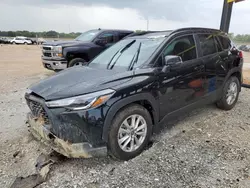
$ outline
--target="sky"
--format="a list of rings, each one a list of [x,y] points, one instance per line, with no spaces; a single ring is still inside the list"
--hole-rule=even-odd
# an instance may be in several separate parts
[[[147,30],[147,18],[149,21],[149,30],[163,30],[174,29],[184,27],[202,27],[219,28],[220,24],[223,2],[225,0],[0,0],[0,30],[4,31],[9,30],[50,31],[48,30],[55,30],[59,32],[83,32],[87,30],[99,28],[119,29],[140,30]],[[250,0],[234,4],[232,17],[230,31],[237,34],[250,34]]]

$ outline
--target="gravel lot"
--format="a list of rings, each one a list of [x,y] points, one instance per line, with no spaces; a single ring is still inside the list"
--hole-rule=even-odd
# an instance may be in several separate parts
[[[153,137],[153,146],[134,159],[127,162],[123,162],[115,161],[109,157],[86,159],[65,159],[53,165],[49,174],[48,180],[39,186],[39,188],[60,187],[161,187],[240,187],[245,188],[250,187],[250,115],[249,111],[250,107],[250,90],[243,88],[238,103],[234,109],[227,112],[217,109],[214,105],[210,105],[203,108],[194,110],[188,114],[182,114],[181,118],[162,126],[158,133]],[[25,120],[28,109],[23,98],[26,87],[35,82],[54,73],[44,69],[41,64],[40,55],[40,48],[37,46],[15,46],[7,45],[5,46],[0,46],[0,78],[2,81],[0,85],[0,178],[0,187],[9,187],[17,176],[27,176],[35,172],[35,162],[40,153],[46,153],[50,150],[42,144],[33,139],[26,129]],[[245,53],[245,57],[250,60],[250,55]]]

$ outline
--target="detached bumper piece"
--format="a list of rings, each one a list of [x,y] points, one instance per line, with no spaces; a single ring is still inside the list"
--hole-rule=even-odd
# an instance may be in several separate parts
[[[67,157],[72,158],[86,158],[95,157],[106,156],[107,154],[107,149],[106,147],[94,148],[88,143],[87,142],[83,143],[73,143],[73,144],[63,140],[57,137],[47,129],[45,123],[44,125],[45,120],[41,117],[39,118],[35,117],[30,113],[29,112],[27,116],[28,122],[28,127],[33,136],[59,153]]]

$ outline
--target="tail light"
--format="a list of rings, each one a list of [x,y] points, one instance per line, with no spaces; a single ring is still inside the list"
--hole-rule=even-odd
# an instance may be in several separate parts
[[[243,58],[243,52],[241,50],[239,53],[239,57],[242,58]]]

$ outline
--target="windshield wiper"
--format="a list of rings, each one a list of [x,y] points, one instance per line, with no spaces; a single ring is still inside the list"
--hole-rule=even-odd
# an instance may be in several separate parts
[[[135,64],[137,63],[139,56],[141,48],[141,41],[140,43],[136,53],[133,57],[130,63],[128,70],[132,70]]]
[[[126,50],[136,42],[136,40],[133,40],[120,50],[116,52],[112,58],[111,59],[107,66],[107,69],[109,69],[109,67],[113,60],[116,55],[120,52],[120,54],[119,55],[111,66],[110,69],[113,69],[114,65],[115,65],[122,54],[125,50]]]

